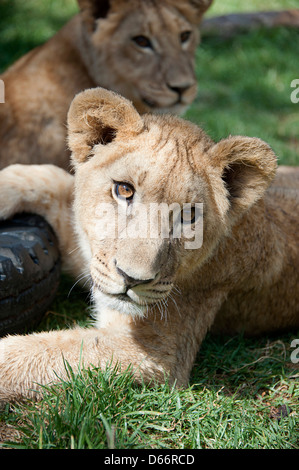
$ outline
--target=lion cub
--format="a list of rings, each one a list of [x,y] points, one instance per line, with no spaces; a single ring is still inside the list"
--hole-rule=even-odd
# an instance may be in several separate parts
[[[66,145],[66,123],[67,111],[74,96],[84,89],[99,86],[116,91],[131,100],[140,112],[158,111],[181,114],[192,102],[196,95],[197,85],[195,75],[195,52],[199,39],[198,26],[205,11],[213,0],[156,0],[148,1],[126,0],[78,0],[80,12],[46,43],[34,49],[19,60],[0,77],[5,82],[5,103],[0,106],[0,169],[12,163],[52,163],[69,170],[69,152]]]
[[[136,379],[164,381],[166,375],[180,386],[186,384],[200,345],[209,329],[219,332],[256,334],[299,326],[299,294],[298,285],[299,245],[299,170],[280,168],[275,182],[276,158],[270,147],[260,139],[236,136],[215,143],[197,126],[174,116],[140,115],[129,101],[114,93],[97,87],[76,95],[68,114],[69,141],[76,176],[52,165],[11,165],[0,172],[0,218],[7,218],[19,211],[33,211],[45,217],[57,232],[65,269],[76,276],[89,271],[93,299],[95,304],[94,327],[40,333],[23,336],[10,336],[0,341],[0,395],[3,401],[34,395],[35,383],[45,384],[66,376],[64,359],[76,370],[80,357],[86,367],[91,364],[102,367],[112,360],[125,368],[132,363]],[[161,207],[170,209],[155,218]]]

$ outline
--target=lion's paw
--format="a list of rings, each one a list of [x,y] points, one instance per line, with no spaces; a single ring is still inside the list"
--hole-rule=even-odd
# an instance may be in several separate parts
[[[34,340],[32,341],[31,336],[13,335],[0,339],[0,408],[4,406],[7,403],[22,399],[22,398],[31,396],[33,394],[28,390],[28,385],[30,382],[30,371],[33,361],[30,355],[30,348],[34,350]]]

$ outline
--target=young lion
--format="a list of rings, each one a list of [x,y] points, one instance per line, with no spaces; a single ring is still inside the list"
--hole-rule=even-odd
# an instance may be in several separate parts
[[[87,88],[99,86],[116,91],[131,100],[141,113],[150,111],[182,113],[195,98],[197,85],[194,72],[195,52],[199,37],[198,26],[205,11],[213,0],[78,0],[80,12],[46,43],[30,52],[18,61],[1,76],[5,84],[5,104],[0,105],[0,169],[12,163],[53,163],[68,170],[70,154],[66,146],[66,115],[74,95]]]
[[[55,229],[58,236],[65,269],[76,276],[89,271],[95,308],[95,327],[6,337],[0,341],[0,395],[3,401],[36,395],[37,384],[45,384],[66,376],[64,358],[76,371],[80,357],[85,366],[92,365],[103,367],[108,361],[119,362],[124,369],[132,363],[136,379],[165,381],[165,376],[179,385],[186,384],[197,352],[203,339],[210,328],[217,332],[254,334],[299,326],[298,264],[299,260],[299,170],[280,169],[275,183],[270,187],[276,172],[276,158],[270,147],[260,139],[236,136],[215,143],[198,127],[175,116],[139,115],[130,102],[117,94],[98,88],[85,91],[75,97],[68,114],[69,143],[76,176],[52,165],[12,165],[0,172],[0,217],[6,218],[19,211],[33,211],[45,217]],[[132,237],[125,230],[144,221],[154,203],[179,206],[179,212],[169,213],[168,236],[162,235],[163,224],[159,222],[158,236]],[[185,245],[192,242],[201,226],[203,231],[203,244],[196,246]],[[115,236],[107,227],[117,214],[117,232]],[[178,225],[189,228],[176,238],[174,230]],[[191,208],[187,213],[181,208],[188,203]],[[199,203],[203,203],[203,211],[194,210]]]

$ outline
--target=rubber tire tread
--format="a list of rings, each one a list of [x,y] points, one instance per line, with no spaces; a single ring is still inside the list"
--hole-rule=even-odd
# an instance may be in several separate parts
[[[42,217],[32,214],[18,214],[12,219],[0,222],[0,336],[16,333],[25,333],[35,328],[41,320],[55,297],[59,284],[61,269],[61,262],[57,239],[51,227]]]

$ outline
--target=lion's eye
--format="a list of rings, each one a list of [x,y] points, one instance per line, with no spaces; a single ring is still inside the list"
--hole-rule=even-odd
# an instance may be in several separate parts
[[[137,45],[142,48],[148,48],[153,49],[152,43],[151,43],[150,39],[145,36],[141,35],[139,35],[132,38],[132,39],[136,45]]]
[[[195,208],[193,207],[190,209],[183,209],[181,212],[181,223],[184,224],[191,224],[195,223],[196,214],[195,213]]]
[[[191,31],[185,31],[180,34],[180,39],[182,44],[187,42],[190,38],[191,34]]]
[[[119,183],[115,183],[115,185],[114,187],[116,196],[120,199],[128,201],[132,200],[135,192],[133,186],[128,183],[121,182]]]

